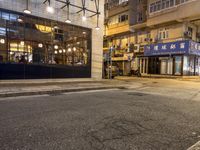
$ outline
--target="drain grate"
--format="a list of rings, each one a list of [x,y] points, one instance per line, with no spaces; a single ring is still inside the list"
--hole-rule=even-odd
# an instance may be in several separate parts
[[[63,92],[59,91],[53,91],[48,94],[50,96],[56,96],[63,95]]]
[[[137,96],[146,96],[147,94],[136,92],[132,93],[128,93],[128,95]]]

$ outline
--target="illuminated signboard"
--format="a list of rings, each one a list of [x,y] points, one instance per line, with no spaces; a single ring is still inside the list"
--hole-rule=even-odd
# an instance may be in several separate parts
[[[144,56],[152,56],[163,55],[180,54],[189,54],[200,55],[200,43],[198,43],[191,41],[188,40],[184,41],[179,41],[167,43],[161,43],[149,45],[145,46],[144,51]]]

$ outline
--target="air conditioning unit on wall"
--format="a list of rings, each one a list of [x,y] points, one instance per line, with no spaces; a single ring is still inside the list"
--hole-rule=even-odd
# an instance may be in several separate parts
[[[144,41],[147,42],[152,42],[154,40],[151,38],[145,38]]]
[[[200,33],[198,33],[200,32],[196,33],[196,37],[199,38],[200,38]]]
[[[134,52],[139,52],[140,50],[140,44],[135,44],[134,47]]]
[[[156,43],[160,41],[161,40],[157,37],[155,38],[154,39],[155,44]]]
[[[128,1],[126,1],[122,3],[122,7],[123,5],[124,7],[128,5]]]
[[[185,37],[190,37],[191,39],[192,35],[192,32],[190,31],[185,31],[184,34]]]

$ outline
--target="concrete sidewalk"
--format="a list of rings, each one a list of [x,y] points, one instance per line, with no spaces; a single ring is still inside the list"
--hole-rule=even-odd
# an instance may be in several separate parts
[[[118,85],[113,82],[109,80],[105,80],[85,79],[45,79],[37,80],[39,79],[35,80],[1,80],[0,83],[0,97],[6,97],[23,96],[34,95],[51,94],[55,94],[67,92],[74,92],[90,90],[110,89],[119,88],[123,88],[123,86]]]
[[[200,81],[200,76],[179,76],[163,75],[154,75],[148,74],[146,75],[142,75],[141,77],[131,76],[119,76],[115,77],[115,79],[122,80],[124,80],[134,78],[143,79],[141,78],[145,79],[144,78],[161,79],[173,79],[177,80],[190,81]]]
[[[99,80],[91,78],[68,78],[66,79],[26,79],[22,80],[24,79],[12,80],[0,80],[0,86],[5,85],[3,86],[9,85],[7,86],[14,85],[33,85],[46,84],[50,85],[48,84],[59,84],[76,83],[81,83],[96,82],[94,83],[99,82],[103,82],[107,80]]]

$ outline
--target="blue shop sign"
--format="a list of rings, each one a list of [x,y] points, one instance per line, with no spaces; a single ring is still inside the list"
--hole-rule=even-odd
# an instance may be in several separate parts
[[[197,55],[200,56],[200,43],[195,43],[197,42],[190,41],[189,54]]]
[[[152,56],[163,55],[180,54],[189,54],[190,41],[176,41],[178,42],[162,43],[154,44],[145,46],[144,49],[144,56]]]

